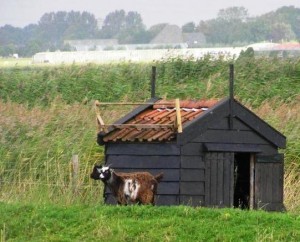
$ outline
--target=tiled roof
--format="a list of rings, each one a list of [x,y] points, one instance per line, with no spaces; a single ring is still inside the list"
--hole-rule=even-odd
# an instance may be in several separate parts
[[[141,142],[146,141],[152,142],[163,141],[168,141],[173,140],[176,136],[177,130],[173,128],[169,127],[157,127],[149,129],[144,128],[140,126],[146,124],[150,125],[154,124],[165,125],[173,125],[176,121],[176,116],[175,101],[173,100],[168,101],[164,100],[160,100],[153,104],[150,108],[143,111],[137,115],[133,118],[123,124],[133,124],[125,127],[124,126],[115,128],[114,130],[103,136],[103,142],[116,142],[120,141],[131,142],[137,141]],[[189,122],[199,116],[205,111],[215,105],[219,101],[215,100],[200,100],[196,101],[184,100],[180,102],[180,110],[181,114],[182,124]]]

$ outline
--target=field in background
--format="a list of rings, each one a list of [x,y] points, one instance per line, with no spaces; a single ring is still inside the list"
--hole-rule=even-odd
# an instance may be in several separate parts
[[[0,58],[0,68],[10,67],[19,66],[28,66],[32,65],[32,58],[17,58],[19,59],[13,58]]]
[[[91,240],[100,236],[106,236],[111,239],[116,238],[125,241],[137,235],[137,240],[159,241],[172,241],[176,238],[202,238],[206,240],[214,238],[224,241],[235,240],[241,236],[250,236],[248,241],[298,240],[300,236],[295,228],[299,228],[300,200],[300,183],[299,179],[300,165],[300,60],[294,59],[256,59],[246,58],[235,61],[235,94],[236,98],[287,137],[287,149],[283,150],[286,159],[285,172],[285,204],[289,213],[272,215],[268,213],[230,210],[217,210],[195,209],[183,207],[176,208],[144,208],[134,207],[123,208],[102,206],[102,183],[89,179],[89,174],[94,163],[103,163],[103,147],[96,145],[96,127],[93,101],[97,99],[101,101],[146,101],[150,96],[151,63],[123,63],[100,65],[95,64],[50,66],[14,65],[7,67],[0,67],[0,215],[5,211],[5,217],[0,217],[0,230],[2,238],[20,240],[22,233],[26,233],[28,240],[63,240],[68,241],[74,238]],[[208,57],[200,60],[182,60],[177,58],[155,63],[157,67],[157,96],[169,98],[178,97],[182,99],[221,98],[228,96],[228,61],[222,59],[212,60]],[[102,115],[108,124],[129,111],[119,107],[108,107],[102,110]],[[71,161],[74,154],[79,156],[79,171],[75,180]],[[150,236],[137,226],[147,229],[149,225]],[[219,221],[224,221],[226,226],[221,230]],[[21,202],[26,205],[17,205]],[[58,224],[54,221],[63,221]],[[79,213],[81,218],[76,217]]]

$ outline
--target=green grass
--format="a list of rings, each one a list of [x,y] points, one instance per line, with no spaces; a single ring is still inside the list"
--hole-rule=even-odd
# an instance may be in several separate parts
[[[215,209],[183,207],[185,206],[169,207],[129,206],[125,207],[96,205],[92,206],[77,205],[77,206],[32,205],[10,204],[0,203],[0,226],[2,237],[7,241],[300,241],[300,216],[291,214],[271,213],[259,211],[243,211],[236,209]]]

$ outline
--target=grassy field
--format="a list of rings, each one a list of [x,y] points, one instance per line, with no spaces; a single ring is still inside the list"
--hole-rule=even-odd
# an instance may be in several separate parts
[[[244,211],[236,209],[218,209],[194,208],[181,206],[175,207],[164,207],[130,206],[126,207],[114,206],[90,206],[76,205],[70,206],[38,205],[0,204],[0,225],[2,240],[13,241],[261,241],[300,241],[300,217],[296,215],[275,213],[269,213],[261,211]]]
[[[2,241],[97,241],[103,237],[112,241],[194,241],[299,241],[299,236],[300,192],[299,174],[300,170],[300,59],[240,59],[235,64],[235,97],[253,111],[287,137],[287,149],[281,151],[285,154],[285,179],[284,196],[288,213],[265,213],[261,211],[244,211],[229,209],[212,210],[203,208],[175,207],[111,207],[103,205],[102,193],[103,185],[88,178],[94,162],[102,163],[104,158],[103,147],[96,145],[96,127],[93,101],[97,99],[103,101],[143,101],[150,97],[151,64],[125,63],[98,65],[93,64],[50,66],[20,65],[0,66],[0,227]],[[199,60],[188,60],[172,59],[154,63],[157,67],[157,96],[169,98],[178,97],[182,99],[220,98],[228,96],[228,66],[230,62],[221,59],[212,61],[209,57]],[[129,111],[118,107],[101,109],[105,122],[111,122]],[[79,174],[74,185],[70,162],[74,154],[78,154],[80,161]]]

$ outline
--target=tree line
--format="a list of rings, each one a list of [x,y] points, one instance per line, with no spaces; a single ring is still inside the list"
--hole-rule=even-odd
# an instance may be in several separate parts
[[[108,14],[105,18],[101,27],[93,14],[86,12],[78,12],[74,11],[68,12],[62,11],[46,13],[41,17],[37,24],[30,24],[22,28],[14,27],[10,25],[6,25],[0,28],[0,56],[8,56],[17,53],[21,56],[31,56],[37,52],[46,51],[72,51],[72,47],[64,42],[64,40],[81,39],[107,39],[111,38],[118,39],[120,44],[136,44],[149,43],[152,38],[167,24],[163,23],[155,25],[147,29],[140,14],[134,11],[125,12],[124,10],[117,10]],[[220,10],[216,18],[197,23],[189,22],[181,26],[183,32],[201,32],[206,36],[207,44],[212,46],[223,45],[231,45],[235,46],[264,41],[269,41],[276,42],[283,41],[300,40],[300,9],[293,6],[285,6],[271,12],[255,17],[250,17],[246,8],[242,7],[232,7]]]

